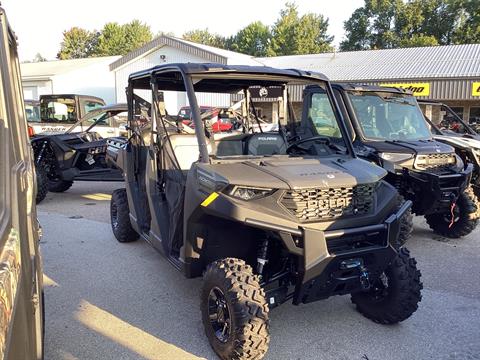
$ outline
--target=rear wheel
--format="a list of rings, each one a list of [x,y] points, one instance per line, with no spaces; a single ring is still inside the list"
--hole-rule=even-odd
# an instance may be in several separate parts
[[[58,179],[53,180],[49,178],[48,183],[48,190],[52,192],[63,192],[67,190],[73,185],[73,181],[66,181]]]
[[[264,291],[260,286],[258,276],[254,275],[252,268],[242,260],[231,258],[217,260],[209,265],[204,275],[204,282],[201,294],[201,307],[203,323],[207,337],[213,349],[221,359],[260,359],[264,357],[268,349],[269,337],[269,323],[268,314],[269,310]]]
[[[37,204],[44,200],[48,192],[48,179],[46,171],[42,168],[40,167],[36,167],[36,183],[37,187],[36,202]]]
[[[110,208],[111,222],[112,230],[116,238],[120,242],[129,242],[136,241],[139,236],[137,232],[132,228],[130,220],[128,201],[126,191],[125,189],[116,189],[112,194]]]
[[[421,274],[416,265],[416,260],[410,257],[409,252],[406,248],[401,248],[392,262],[377,280],[373,282],[370,289],[365,292],[360,292],[352,294],[351,299],[360,313],[375,322],[383,324],[392,324],[400,322],[410,317],[418,309],[418,304],[421,300],[421,289],[424,287],[420,280]]]
[[[438,213],[425,216],[427,222],[431,229],[438,234],[448,238],[459,238],[470,234],[476,227],[478,223],[480,207],[477,198],[474,193],[472,188],[470,186],[462,193],[461,193],[454,207],[448,213]]]

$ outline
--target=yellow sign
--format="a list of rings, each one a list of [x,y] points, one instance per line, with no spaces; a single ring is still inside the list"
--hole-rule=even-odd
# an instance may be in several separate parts
[[[480,96],[480,82],[473,82],[472,85],[472,96]]]
[[[430,94],[430,83],[395,83],[391,84],[380,84],[380,86],[389,87],[395,87],[400,88],[411,91],[412,92],[414,96],[429,96]]]

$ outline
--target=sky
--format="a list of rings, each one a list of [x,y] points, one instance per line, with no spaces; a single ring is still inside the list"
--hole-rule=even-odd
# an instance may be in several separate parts
[[[54,60],[60,47],[63,31],[75,26],[90,30],[101,29],[106,22],[128,23],[135,18],[151,26],[152,33],[171,32],[180,37],[185,31],[208,28],[212,32],[227,36],[232,35],[253,21],[260,21],[271,26],[278,17],[280,10],[284,7],[286,0],[243,0],[239,1],[205,0],[196,1],[176,0],[171,1],[157,0],[141,0],[127,1],[109,0],[1,0],[2,7],[6,10],[9,21],[19,40],[19,53],[21,61],[32,60],[38,52],[49,60]],[[335,35],[334,44],[338,45],[344,35],[343,24],[355,9],[363,5],[364,0],[296,0],[300,14],[312,12],[321,14],[329,18],[329,35]]]

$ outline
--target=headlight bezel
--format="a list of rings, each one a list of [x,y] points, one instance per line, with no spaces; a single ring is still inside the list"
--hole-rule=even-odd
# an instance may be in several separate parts
[[[224,192],[228,195],[234,198],[239,200],[248,201],[257,200],[272,195],[277,189],[268,188],[251,186],[239,185],[231,185],[226,188]]]
[[[386,152],[379,152],[378,155],[382,160],[387,161],[394,163],[400,163],[405,162],[414,158],[414,154],[410,153],[406,153]]]

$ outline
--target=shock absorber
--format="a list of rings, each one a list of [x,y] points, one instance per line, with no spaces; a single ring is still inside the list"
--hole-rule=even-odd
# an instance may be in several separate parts
[[[257,273],[261,275],[262,275],[265,264],[269,261],[267,260],[268,244],[268,238],[265,238],[262,242],[259,248],[257,256]]]
[[[43,158],[43,155],[46,150],[47,145],[47,141],[43,141],[42,144],[40,151],[39,150],[38,155],[36,160],[36,164],[39,165],[41,162]]]

